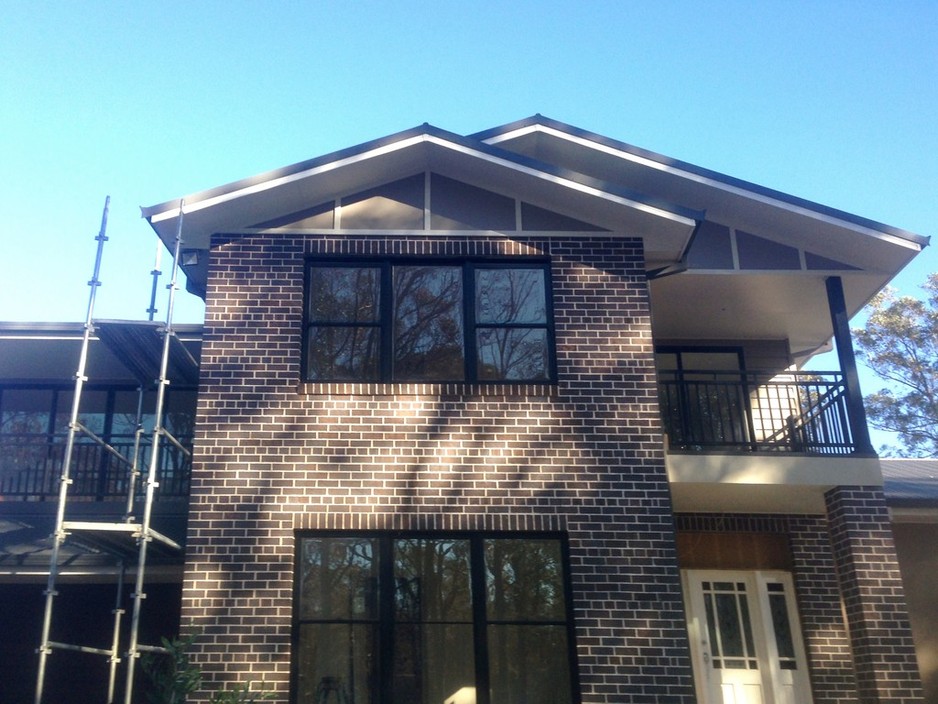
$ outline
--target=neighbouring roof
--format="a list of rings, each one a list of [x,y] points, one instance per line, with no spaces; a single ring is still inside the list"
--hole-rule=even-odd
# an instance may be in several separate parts
[[[7,383],[73,383],[77,368],[84,331],[83,323],[41,323],[1,322],[0,327],[0,378]],[[162,344],[159,331],[164,324],[150,321],[94,321],[85,374],[96,383],[119,383],[151,385],[158,379]],[[179,386],[195,387],[198,382],[198,361],[201,346],[202,326],[195,324],[173,325],[175,336],[171,341],[167,375]]]
[[[889,504],[898,507],[930,507],[938,509],[938,459],[881,459],[881,465],[884,481],[884,490]]]

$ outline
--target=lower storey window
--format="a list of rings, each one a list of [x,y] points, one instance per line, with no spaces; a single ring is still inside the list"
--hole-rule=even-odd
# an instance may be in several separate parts
[[[364,704],[571,704],[577,700],[566,566],[566,547],[562,537],[551,535],[521,538],[503,535],[377,534],[331,534],[304,535],[299,538],[294,638],[294,701],[304,704],[343,702]]]

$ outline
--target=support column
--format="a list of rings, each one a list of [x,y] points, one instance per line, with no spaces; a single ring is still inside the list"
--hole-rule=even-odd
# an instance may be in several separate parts
[[[905,704],[922,701],[921,684],[889,518],[882,487],[874,486],[838,486],[825,494],[832,548],[853,652],[859,700],[862,704]]]
[[[798,598],[801,623],[811,674],[813,704],[856,704],[857,688],[850,640],[843,614],[841,594],[827,521],[822,516],[798,516],[789,521],[789,538],[792,556],[793,575]]]
[[[835,343],[841,370],[844,376],[846,387],[848,417],[856,452],[860,454],[876,455],[870,438],[856,364],[841,278],[836,275],[826,279],[827,291]]]

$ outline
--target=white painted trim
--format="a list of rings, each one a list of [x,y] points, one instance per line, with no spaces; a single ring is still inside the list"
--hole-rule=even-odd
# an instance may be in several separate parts
[[[186,205],[182,211],[186,214],[195,212],[246,196],[259,193],[364,161],[405,149],[422,143],[431,144],[458,153],[464,154],[551,183],[557,184],[578,192],[595,197],[692,228],[697,224],[694,220],[653,206],[607,192],[599,188],[584,185],[572,180],[552,175],[535,168],[521,165],[509,160],[486,154],[432,135],[423,134],[350,157],[271,180],[259,182],[227,193]],[[152,215],[150,223],[155,224],[177,217],[178,209]]]
[[[427,135],[419,135],[414,137],[377,148],[366,152],[274,179],[260,182],[227,193],[186,205],[183,211],[187,214],[226,202],[305,179],[312,176],[328,172],[410,147],[426,141]],[[176,217],[178,210],[169,210],[151,217],[151,222],[156,223]]]
[[[427,141],[443,148],[478,158],[483,161],[502,166],[511,170],[528,175],[547,182],[557,184],[578,192],[612,202],[621,205],[690,227],[696,227],[696,222],[692,219],[643,203],[631,199],[616,195],[595,187],[585,185],[572,180],[546,173],[532,167],[524,166],[503,158],[482,153],[470,148],[452,143],[433,136],[427,136]]]
[[[808,486],[831,487],[844,485],[882,486],[883,481],[878,458],[872,457],[857,458],[847,457],[755,454],[733,455],[667,453],[665,458],[670,483],[705,484],[738,484],[758,486]]]
[[[703,175],[697,174],[607,145],[601,144],[579,136],[571,135],[548,126],[537,124],[485,140],[485,143],[494,144],[538,131],[556,138],[563,140],[671,175],[728,193],[825,223],[841,227],[915,251],[921,251],[922,247],[917,244],[893,235],[844,220],[739,187]]]

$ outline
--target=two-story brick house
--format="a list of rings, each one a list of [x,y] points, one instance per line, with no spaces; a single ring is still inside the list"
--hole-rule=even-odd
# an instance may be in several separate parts
[[[921,691],[879,468],[866,428],[846,320],[928,243],[919,236],[676,161],[538,116],[468,137],[426,126],[143,210],[154,230],[168,245],[182,226],[189,290],[206,298],[180,626],[200,635],[192,655],[210,684],[261,679],[280,701],[487,704],[534,702],[912,702]],[[833,339],[841,369],[807,374],[798,370]]]

